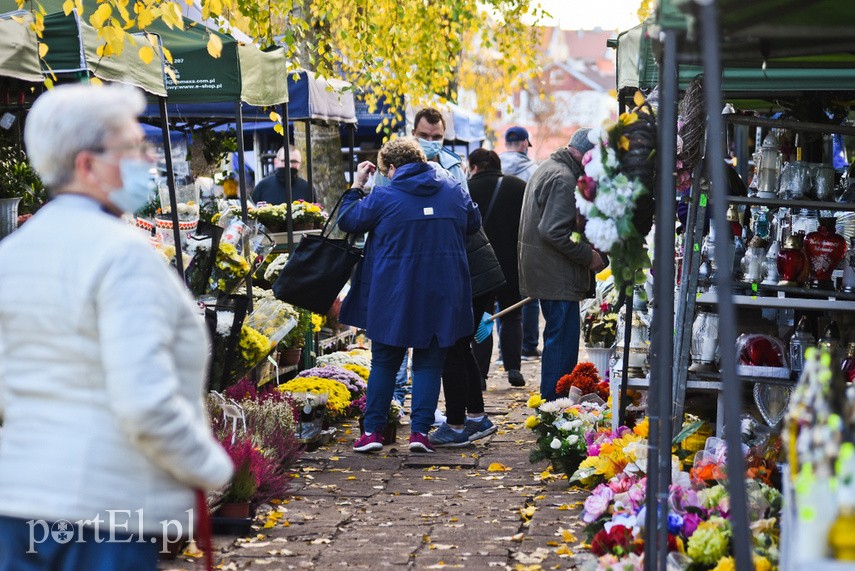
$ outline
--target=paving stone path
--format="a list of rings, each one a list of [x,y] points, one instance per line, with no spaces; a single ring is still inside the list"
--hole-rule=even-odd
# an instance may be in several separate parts
[[[575,569],[592,557],[579,546],[583,542],[581,508],[586,493],[568,488],[567,480],[541,476],[547,463],[529,464],[528,455],[533,446],[533,433],[524,427],[527,397],[539,386],[539,361],[522,364],[527,386],[518,389],[509,386],[504,370],[492,371],[485,396],[487,412],[499,428],[497,433],[466,448],[440,449],[434,454],[410,454],[407,449],[409,426],[399,427],[397,443],[376,454],[355,454],[350,447],[358,432],[356,420],[339,425],[336,440],[304,456],[299,466],[299,477],[293,481],[292,496],[270,510],[260,509],[250,538],[215,536],[215,565],[224,570],[336,569],[413,569],[522,570]],[[200,560],[182,557],[160,564],[163,570],[188,570],[201,565]]]

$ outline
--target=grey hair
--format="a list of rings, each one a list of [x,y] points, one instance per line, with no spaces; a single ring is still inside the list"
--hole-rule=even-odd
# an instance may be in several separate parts
[[[82,151],[99,149],[108,133],[117,131],[128,118],[134,119],[142,113],[145,107],[145,98],[138,89],[123,85],[97,86],[76,84],[59,86],[46,92],[37,99],[27,117],[24,132],[24,140],[29,160],[45,185],[53,192],[69,183],[75,168],[74,164],[77,156]]]

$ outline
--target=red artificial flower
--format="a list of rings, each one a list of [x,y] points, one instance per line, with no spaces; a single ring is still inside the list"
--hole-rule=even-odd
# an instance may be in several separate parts
[[[598,393],[598,385],[601,381],[597,368],[591,362],[583,362],[576,365],[571,373],[560,378],[556,386],[556,392],[560,395],[565,396],[568,394],[571,387],[576,387],[580,390],[582,395],[594,393]]]
[[[591,543],[591,550],[593,554],[599,557],[607,554],[613,554],[618,556],[622,556],[632,553],[639,554],[643,552],[643,541],[633,539],[632,530],[622,525],[613,525],[608,533],[603,529],[595,535]]]

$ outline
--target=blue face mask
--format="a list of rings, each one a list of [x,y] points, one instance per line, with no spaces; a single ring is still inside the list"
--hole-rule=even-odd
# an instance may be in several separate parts
[[[153,166],[151,162],[139,159],[122,159],[119,164],[122,181],[122,187],[109,193],[108,199],[117,207],[126,213],[134,213],[147,204],[151,199],[155,189],[150,172]]]
[[[428,159],[431,159],[435,157],[439,154],[442,147],[442,141],[428,141],[418,137],[418,141],[423,151]]]

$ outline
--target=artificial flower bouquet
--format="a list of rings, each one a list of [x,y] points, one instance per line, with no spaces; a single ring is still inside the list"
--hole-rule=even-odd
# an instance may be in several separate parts
[[[212,295],[227,295],[235,291],[247,276],[262,262],[275,246],[275,242],[254,223],[244,224],[241,220],[232,218],[221,236],[215,255],[215,261],[209,281],[208,293]]]
[[[551,401],[545,401],[538,395],[533,395],[526,404],[535,411],[525,422],[526,427],[537,433],[536,448],[530,452],[529,459],[533,463],[546,459],[550,460],[555,471],[564,473],[568,475],[573,474],[587,455],[587,449],[585,437],[587,432],[596,430],[600,425],[605,425],[607,406],[602,400],[593,395],[583,397],[578,389],[573,389],[568,396]]]
[[[651,266],[644,239],[652,227],[653,205],[653,185],[655,181],[655,166],[656,126],[653,110],[638,91],[635,97],[636,107],[630,112],[622,114],[616,124],[602,133],[602,137],[583,158],[585,174],[577,179],[576,204],[579,213],[586,219],[585,236],[597,250],[610,254],[616,288],[629,294],[635,284],[644,283],[645,278],[643,270]]]
[[[578,396],[595,395],[606,401],[609,397],[610,391],[608,382],[603,380],[596,366],[589,362],[581,362],[576,365],[570,374],[562,376],[558,381],[556,385],[556,392],[561,396],[570,396],[572,390],[576,389]]]

